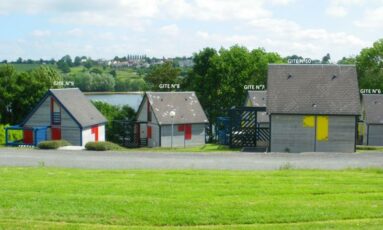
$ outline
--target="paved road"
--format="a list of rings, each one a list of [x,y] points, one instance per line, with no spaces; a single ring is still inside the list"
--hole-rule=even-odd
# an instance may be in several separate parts
[[[362,167],[378,167],[383,168],[383,153],[365,153],[361,154],[339,153],[302,153],[298,154],[288,153],[244,153],[240,152],[226,153],[210,153],[206,154],[196,153],[157,153],[139,152],[135,153],[131,152],[97,152],[93,151],[45,150],[24,149],[12,148],[2,148],[0,151],[0,166],[38,166],[44,165],[48,167],[89,168],[106,169],[201,169],[218,169],[241,170],[271,170],[283,167],[319,169],[336,169]]]

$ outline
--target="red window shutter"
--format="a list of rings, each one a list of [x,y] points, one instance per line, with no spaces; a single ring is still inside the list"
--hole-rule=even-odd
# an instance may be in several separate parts
[[[24,144],[33,144],[33,130],[29,130],[27,129],[23,131],[23,140]]]
[[[190,124],[186,124],[184,125],[185,131],[185,140],[191,140],[192,138],[192,125]]]
[[[185,125],[184,124],[180,124],[179,126],[178,124],[178,132],[183,132],[185,129]]]
[[[59,128],[53,128],[52,126],[51,130],[52,134],[52,140],[61,140],[61,129]]]
[[[151,126],[147,126],[147,138],[150,139],[152,138],[152,127]]]
[[[98,126],[96,125],[97,126],[93,126],[91,129],[91,133],[95,135],[95,142],[98,142]]]

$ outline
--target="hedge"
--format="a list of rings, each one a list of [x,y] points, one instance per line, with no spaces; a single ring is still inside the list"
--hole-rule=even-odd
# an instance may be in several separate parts
[[[119,150],[123,148],[114,143],[106,141],[100,141],[98,142],[88,142],[85,146],[86,149],[89,150],[101,151],[114,150]]]
[[[71,144],[68,141],[64,140],[51,140],[49,141],[43,141],[39,143],[37,147],[41,149],[58,149],[59,147],[68,146]]]

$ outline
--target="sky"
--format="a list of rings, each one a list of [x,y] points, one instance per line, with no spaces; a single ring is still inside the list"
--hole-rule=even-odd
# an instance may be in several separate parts
[[[383,0],[230,0],[75,0],[0,0],[0,60],[15,60],[19,57],[26,59],[57,59],[67,54],[73,56],[87,56],[97,59],[110,59],[116,56],[125,56],[129,54],[146,55],[150,57],[164,57],[189,56],[205,47],[228,48],[236,44],[252,49],[261,47],[270,52],[277,52],[283,56],[296,54],[305,57],[320,59],[329,52],[333,62],[345,57],[355,56],[364,48],[372,46],[373,42],[383,38]]]

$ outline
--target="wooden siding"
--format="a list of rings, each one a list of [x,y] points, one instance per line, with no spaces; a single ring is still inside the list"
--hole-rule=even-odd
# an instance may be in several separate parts
[[[205,124],[193,124],[191,125],[192,129],[192,135],[190,140],[184,140],[184,131],[179,131],[178,126],[179,125],[174,125],[173,132],[173,147],[194,146],[201,145],[205,144]],[[171,145],[171,125],[164,125],[162,126],[161,127],[161,146],[164,147],[170,147]]]
[[[317,127],[318,124],[316,116],[292,115],[271,115],[271,152],[311,152],[315,151],[320,152],[354,152],[355,138],[355,132],[356,124],[355,122],[356,116],[328,116],[328,127]],[[318,137],[318,129],[327,130],[329,134],[327,138]],[[315,120],[312,121],[308,118],[312,118]]]
[[[32,127],[45,126],[50,126],[50,102],[51,96],[50,96],[46,98],[46,99],[37,109],[27,121],[24,126]]]

